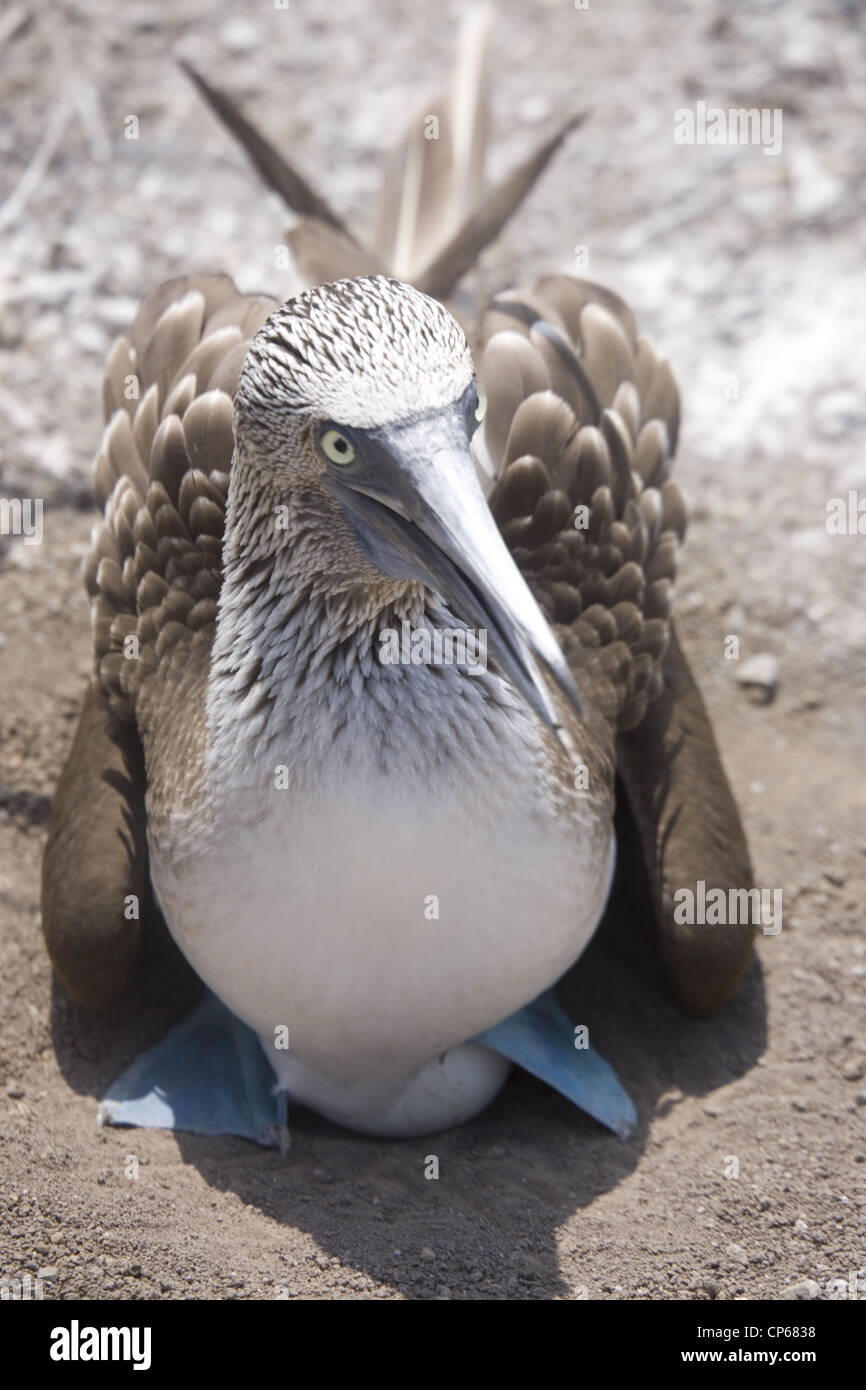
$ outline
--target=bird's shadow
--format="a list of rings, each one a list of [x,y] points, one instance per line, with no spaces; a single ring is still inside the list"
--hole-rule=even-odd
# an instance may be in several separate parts
[[[686,1096],[701,1096],[747,1072],[764,1049],[766,1017],[762,975],[755,962],[734,999],[716,1017],[703,1022],[684,1019],[672,1002],[648,918],[649,888],[635,873],[635,856],[623,855],[604,922],[586,952],[562,983],[561,996],[573,1020],[587,1024],[592,1042],[609,1059],[635,1102],[640,1121],[633,1137],[622,1143],[561,1097],[526,1074],[515,1071],[499,1098],[476,1120],[456,1130],[414,1141],[379,1141],[348,1134],[300,1107],[290,1113],[290,1147],[285,1157],[239,1139],[175,1135],[182,1161],[195,1165],[212,1188],[232,1192],[276,1222],[311,1234],[323,1254],[345,1268],[351,1297],[351,1270],[414,1299],[445,1296],[443,1290],[459,1289],[461,1297],[541,1299],[570,1295],[558,1267],[556,1232],[563,1222],[633,1172],[648,1142],[651,1124]],[[193,975],[172,969],[167,990],[165,958],[158,950],[129,997],[109,1017],[93,1015],[71,1004],[60,986],[53,987],[52,1028],[57,1057],[66,1080],[79,1093],[99,1095],[139,1052],[158,1039],[195,1001],[197,985]],[[263,1273],[262,1296],[293,1296],[293,1269],[289,1263]]]

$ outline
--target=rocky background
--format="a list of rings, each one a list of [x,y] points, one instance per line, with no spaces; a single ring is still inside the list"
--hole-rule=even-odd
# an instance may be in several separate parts
[[[102,358],[148,288],[182,271],[225,270],[245,289],[289,295],[296,283],[274,260],[287,215],[208,113],[174,61],[181,53],[226,88],[363,229],[371,223],[382,153],[398,126],[447,76],[461,6],[390,0],[289,1],[131,3],[73,0],[49,8],[12,0],[0,18],[0,497],[44,499],[44,542],[0,535],[0,1277],[42,1276],[46,1298],[823,1298],[866,1294],[866,1141],[864,739],[866,534],[830,534],[827,503],[866,504],[866,407],[863,394],[865,21],[859,0],[722,5],[501,0],[494,36],[493,176],[507,170],[556,119],[584,106],[591,112],[466,287],[478,295],[544,270],[580,270],[620,291],[673,363],[685,401],[678,476],[692,510],[678,596],[680,621],[748,827],[759,885],[784,889],[783,932],[759,942],[759,964],[721,1017],[695,1025],[676,1014],[654,963],[636,949],[592,947],[574,981],[575,997],[639,1107],[640,1131],[622,1145],[529,1078],[520,1076],[478,1122],[432,1141],[365,1142],[298,1111],[286,1160],[245,1143],[96,1128],[96,1097],[143,1043],[163,1031],[170,1006],[101,1021],[75,1010],[52,981],[39,930],[39,869],[50,796],[68,745],[89,662],[89,618],[78,570],[93,519],[89,463],[99,439]],[[782,149],[675,144],[674,112],[697,104],[782,109]],[[429,1154],[439,1157],[439,1180],[424,1178]],[[729,636],[739,637],[739,661],[724,658]]]

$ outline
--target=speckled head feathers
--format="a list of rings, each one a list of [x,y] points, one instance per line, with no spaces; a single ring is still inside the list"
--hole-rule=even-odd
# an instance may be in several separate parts
[[[239,420],[257,421],[263,417],[309,415],[355,428],[374,428],[446,406],[462,394],[474,372],[467,341],[459,325],[442,305],[404,283],[380,276],[337,281],[311,289],[284,304],[269,317],[251,343],[238,386],[236,404]]]

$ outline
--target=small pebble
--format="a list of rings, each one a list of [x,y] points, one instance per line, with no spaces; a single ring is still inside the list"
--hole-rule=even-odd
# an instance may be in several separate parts
[[[836,390],[823,395],[814,407],[813,424],[818,434],[829,439],[838,439],[861,427],[865,421],[862,398],[855,390]]]
[[[745,628],[747,624],[747,615],[745,610],[742,606],[734,604],[725,614],[725,623],[727,628],[733,632],[742,632]]]
[[[261,41],[261,36],[257,27],[250,21],[239,17],[229,20],[220,27],[220,38],[227,48],[238,55],[254,51]]]
[[[788,1286],[781,1291],[780,1298],[788,1300],[816,1300],[819,1295],[819,1286],[814,1280],[805,1280],[799,1283]]]
[[[753,703],[768,704],[773,700],[777,692],[779,676],[779,664],[776,658],[768,653],[761,653],[745,661],[738,670],[736,676],[737,682],[744,687],[746,695]]]

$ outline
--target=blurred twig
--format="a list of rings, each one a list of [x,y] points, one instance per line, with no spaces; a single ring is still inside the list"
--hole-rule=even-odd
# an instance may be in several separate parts
[[[58,16],[55,11],[49,19],[40,13],[37,18],[40,33],[46,45],[50,49],[55,70],[61,76],[60,87],[67,92],[82,125],[87,139],[92,160],[104,164],[110,157],[111,147],[96,87],[82,75],[81,68],[71,76],[68,52],[64,46],[62,31],[58,34]]]
[[[0,16],[0,47],[8,41],[15,37],[21,28],[30,21],[31,15],[24,5],[14,4],[8,8],[4,14]]]
[[[29,199],[43,178],[60,144],[68,124],[72,104],[68,94],[63,93],[57,102],[43,134],[42,140],[13,191],[0,207],[0,230],[20,216]]]

